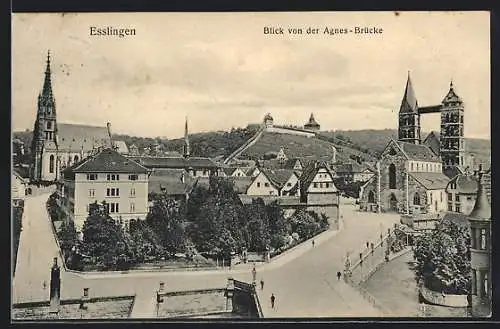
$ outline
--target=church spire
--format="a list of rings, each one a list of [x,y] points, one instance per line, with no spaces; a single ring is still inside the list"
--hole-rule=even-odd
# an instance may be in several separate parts
[[[418,110],[418,106],[416,97],[413,88],[410,75],[410,71],[408,71],[407,81],[404,94],[401,105],[400,110],[400,112],[417,112]]]
[[[185,145],[184,146],[184,157],[189,157],[190,155],[190,147],[188,133],[188,119],[186,115],[185,121],[185,125],[184,140]]]
[[[51,74],[51,66],[50,68],[51,61],[50,54],[50,50],[48,50],[46,63],[45,76],[44,83],[41,95],[42,97],[51,98],[52,96]]]

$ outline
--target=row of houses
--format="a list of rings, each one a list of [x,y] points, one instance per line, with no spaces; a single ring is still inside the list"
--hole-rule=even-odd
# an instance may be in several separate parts
[[[277,201],[285,210],[288,215],[299,209],[311,210],[328,217],[333,227],[338,225],[339,192],[334,183],[335,175],[326,163],[310,162],[302,170],[261,168],[246,172],[240,168],[233,170],[218,170],[214,163],[204,158],[149,158],[127,157],[111,148],[106,148],[68,167],[63,171],[58,190],[61,197],[61,205],[70,219],[74,220],[76,228],[80,232],[88,215],[90,203],[105,201],[110,216],[127,229],[132,219],[145,219],[151,205],[148,196],[153,193],[162,193],[178,200],[186,200],[195,187],[201,184],[207,186],[211,176],[220,176],[217,174],[224,171],[226,178],[232,180],[242,203],[251,203],[253,198],[260,197],[267,203]]]

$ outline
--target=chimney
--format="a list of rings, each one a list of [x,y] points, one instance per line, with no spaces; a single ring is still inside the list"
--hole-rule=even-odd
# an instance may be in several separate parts
[[[113,142],[111,128],[111,123],[109,122],[107,122],[107,128],[108,136],[110,141],[110,145],[112,149],[115,149],[116,147]]]

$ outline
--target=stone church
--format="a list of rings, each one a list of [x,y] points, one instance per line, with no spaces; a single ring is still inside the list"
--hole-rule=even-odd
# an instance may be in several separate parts
[[[447,203],[446,186],[450,178],[461,172],[465,164],[465,153],[463,129],[464,108],[462,99],[456,94],[452,82],[447,94],[439,105],[420,107],[414,92],[410,76],[408,75],[406,86],[399,113],[398,141],[391,140],[382,153],[377,163],[377,172],[362,188],[360,195],[360,209],[370,211],[389,211],[411,213],[435,213],[447,210]],[[439,138],[436,133],[432,133],[422,142],[421,137],[420,116],[426,113],[441,113],[441,130]]]
[[[56,103],[52,87],[51,64],[50,52],[47,57],[44,81],[42,90],[38,97],[37,112],[34,128],[31,149],[32,159],[30,169],[30,180],[35,182],[40,181],[54,181],[59,179],[61,171],[75,163],[80,161],[91,153],[105,147],[110,147],[114,143],[111,138],[110,123],[105,126],[92,126],[76,124],[58,123],[57,120]]]

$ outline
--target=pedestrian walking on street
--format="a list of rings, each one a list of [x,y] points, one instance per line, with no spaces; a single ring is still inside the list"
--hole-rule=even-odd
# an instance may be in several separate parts
[[[44,290],[47,288],[47,282],[44,280],[42,285]]]
[[[271,306],[274,310],[275,303],[275,299],[276,299],[274,295],[275,294],[272,294],[270,300],[271,298]]]
[[[339,272],[338,270],[337,275],[338,280],[340,280],[340,279],[342,275],[340,271]]]
[[[315,244],[315,240],[312,240],[312,245],[314,248]]]
[[[261,290],[263,290],[264,286],[264,282],[262,279],[260,280]]]
[[[367,241],[366,243],[366,247],[369,248],[369,242]]]
[[[252,274],[253,282],[256,283],[256,273],[255,262],[253,265]]]

